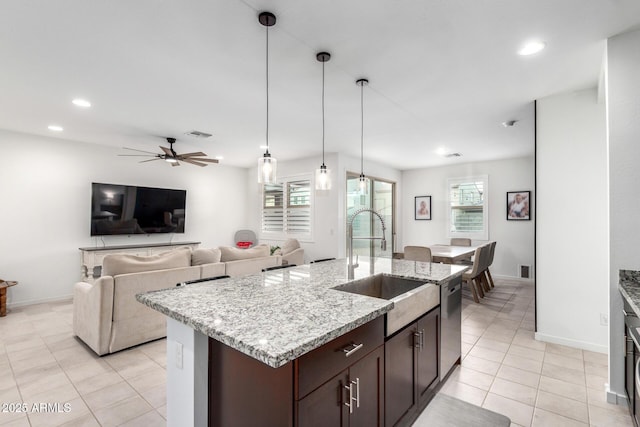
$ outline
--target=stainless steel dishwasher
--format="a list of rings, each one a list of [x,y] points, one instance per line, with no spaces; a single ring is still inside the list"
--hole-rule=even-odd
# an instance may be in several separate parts
[[[462,288],[461,277],[452,280],[448,283],[440,286],[441,321],[440,336],[440,381],[443,381],[453,366],[460,361],[461,353],[461,320],[462,298]]]

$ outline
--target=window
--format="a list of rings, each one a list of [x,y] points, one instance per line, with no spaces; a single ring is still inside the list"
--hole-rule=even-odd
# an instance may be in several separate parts
[[[449,233],[449,237],[464,237],[481,240],[488,240],[488,190],[488,176],[484,176],[472,177],[460,179],[452,179],[448,181],[449,207],[448,211]]]
[[[311,238],[312,225],[311,204],[311,179],[284,179],[282,183],[276,184],[263,184],[262,223],[262,233],[269,233],[269,237],[276,238],[294,237],[299,238]]]

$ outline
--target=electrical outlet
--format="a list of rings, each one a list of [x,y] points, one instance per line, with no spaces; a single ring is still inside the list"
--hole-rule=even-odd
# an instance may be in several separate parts
[[[608,315],[604,313],[600,313],[600,324],[603,326],[608,326]]]
[[[181,369],[183,368],[183,344],[179,342],[175,342],[175,362],[176,368]]]

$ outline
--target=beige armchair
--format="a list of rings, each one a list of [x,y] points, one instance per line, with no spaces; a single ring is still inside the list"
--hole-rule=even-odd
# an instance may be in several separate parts
[[[296,239],[287,239],[282,245],[281,249],[282,259],[282,264],[291,264],[300,265],[304,264],[304,249],[300,247],[300,242]]]

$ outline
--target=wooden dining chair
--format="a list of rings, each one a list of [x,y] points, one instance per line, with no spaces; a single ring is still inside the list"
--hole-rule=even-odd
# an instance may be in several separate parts
[[[474,257],[474,263],[471,269],[466,271],[463,275],[462,278],[469,288],[472,294],[473,298],[476,303],[479,303],[479,300],[478,296],[485,297],[478,279],[482,272],[480,262],[484,247],[480,247],[475,250]]]
[[[482,293],[488,293],[491,289],[486,273],[490,264],[491,250],[491,244],[489,243],[482,246],[481,257],[479,261],[479,273],[478,280]]]
[[[490,251],[488,259],[488,261],[485,272],[488,283],[491,289],[495,287],[495,285],[491,275],[489,268],[492,265],[494,258],[496,243],[498,242],[494,241],[489,244],[490,246]]]
[[[471,239],[467,238],[451,238],[450,243],[451,246],[471,246]]]
[[[404,246],[404,259],[407,260],[423,262],[432,262],[432,257],[430,248],[422,246]]]

